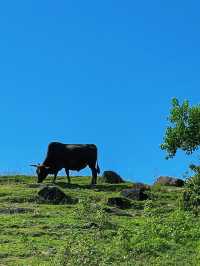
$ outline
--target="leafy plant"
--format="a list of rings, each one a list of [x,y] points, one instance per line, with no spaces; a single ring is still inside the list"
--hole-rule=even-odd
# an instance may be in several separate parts
[[[198,214],[200,211],[200,167],[195,165],[191,165],[190,168],[192,170],[195,172],[195,175],[185,180],[185,189],[183,193],[182,204],[184,209],[188,210],[192,210],[195,214]]]
[[[170,115],[168,119],[171,125],[167,127],[165,135],[163,144],[161,144],[161,148],[167,152],[167,159],[174,157],[178,149],[180,149],[186,152],[186,154],[190,154],[194,151],[199,148],[200,142],[200,105],[192,106],[189,105],[189,101],[185,100],[181,105],[176,97],[172,101],[172,107],[170,111]]]
[[[79,206],[78,209],[75,214],[78,220],[83,222],[86,226],[97,227],[100,229],[102,229],[108,227],[112,227],[112,225],[110,221],[110,219],[107,213],[103,210],[102,206],[90,201],[90,199],[85,199],[87,200],[83,200]]]

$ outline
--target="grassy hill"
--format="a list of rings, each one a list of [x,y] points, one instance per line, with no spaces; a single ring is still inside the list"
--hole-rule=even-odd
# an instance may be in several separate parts
[[[125,210],[107,207],[107,198],[119,195],[120,191],[125,188],[131,187],[131,183],[126,183],[117,185],[99,184],[94,188],[89,188],[90,177],[72,177],[72,185],[68,186],[64,177],[58,178],[57,184],[66,194],[78,199],[79,203],[58,205],[49,204],[39,201],[37,194],[42,186],[51,182],[48,178],[43,185],[36,184],[35,177],[24,176],[0,177],[0,265],[99,265],[182,265],[200,265],[200,219],[189,212],[185,212],[180,209],[182,189],[154,186],[149,194],[150,199],[145,201],[132,201],[132,207]]]

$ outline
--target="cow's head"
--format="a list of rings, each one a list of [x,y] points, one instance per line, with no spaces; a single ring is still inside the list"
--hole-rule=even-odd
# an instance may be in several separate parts
[[[50,167],[46,167],[48,166],[37,164],[39,165],[32,165],[30,166],[36,167],[36,173],[38,177],[38,183],[42,183],[43,181],[51,171],[50,172]]]

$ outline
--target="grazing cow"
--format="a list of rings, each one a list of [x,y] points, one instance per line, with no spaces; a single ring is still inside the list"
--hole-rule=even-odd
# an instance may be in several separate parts
[[[36,167],[36,171],[38,178],[38,183],[40,183],[46,178],[48,174],[53,174],[54,176],[53,182],[55,182],[57,175],[60,170],[64,168],[68,179],[68,183],[71,182],[69,174],[69,170],[74,170],[79,171],[87,166],[91,169],[92,173],[92,179],[91,184],[96,184],[97,179],[97,175],[100,171],[97,160],[97,147],[93,144],[65,144],[57,142],[53,142],[49,144],[46,158],[42,164],[34,165],[30,165]]]

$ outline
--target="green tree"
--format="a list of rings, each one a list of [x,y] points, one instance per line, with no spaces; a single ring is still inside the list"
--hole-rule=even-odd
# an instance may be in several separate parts
[[[190,154],[200,147],[200,105],[190,106],[189,101],[185,100],[181,105],[176,97],[172,101],[172,107],[170,111],[170,115],[168,118],[170,125],[166,130],[163,143],[161,145],[161,149],[167,151],[167,159],[171,158],[175,156],[178,149],[182,150],[186,152],[186,154]]]

